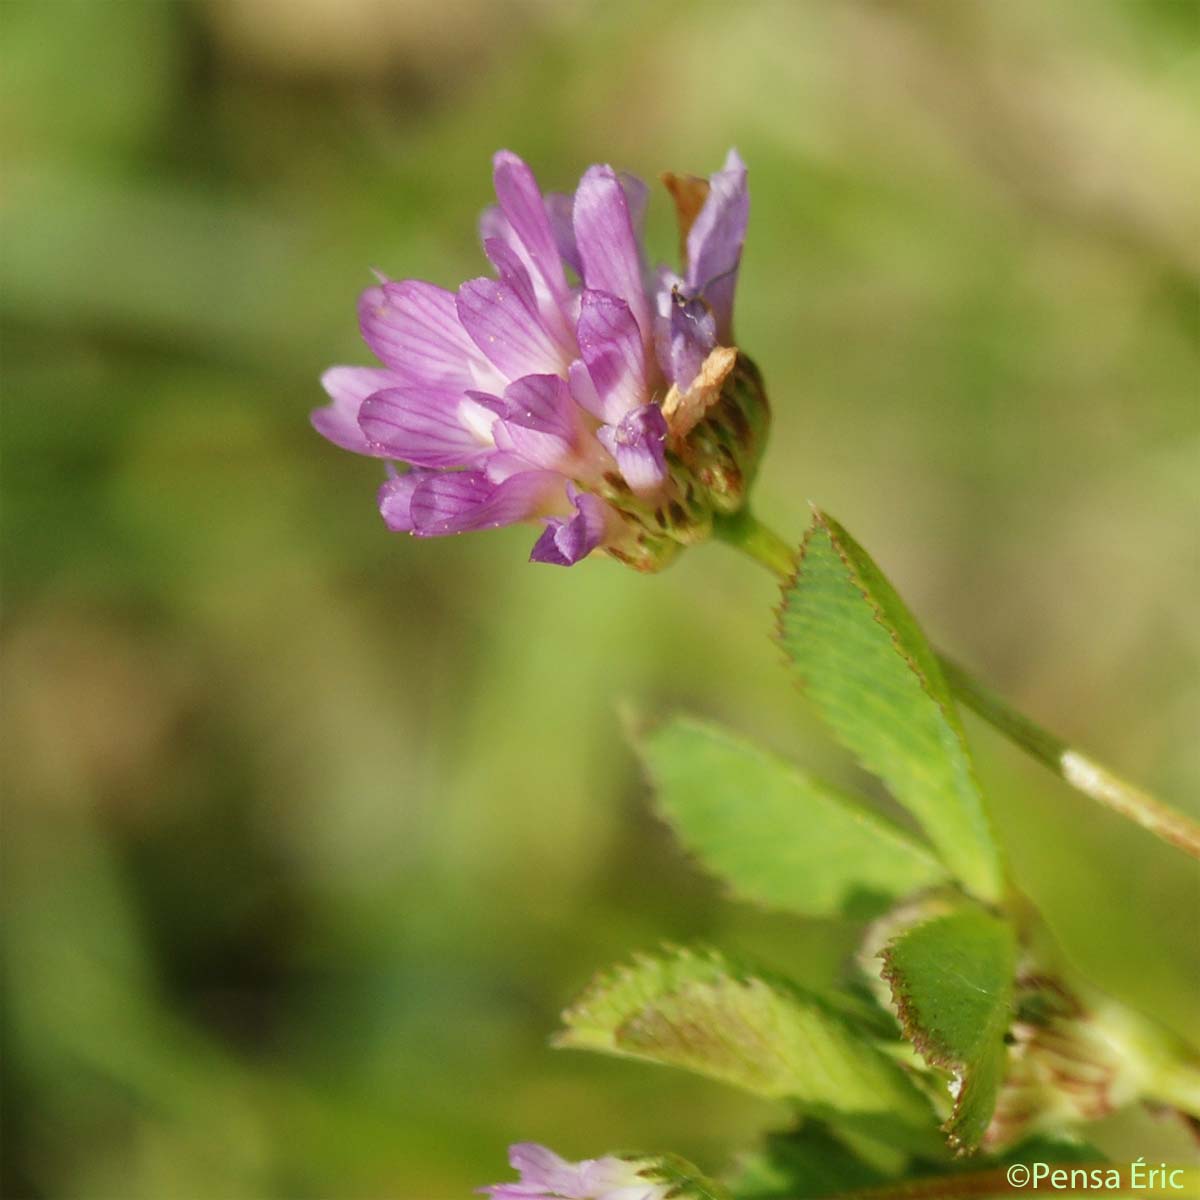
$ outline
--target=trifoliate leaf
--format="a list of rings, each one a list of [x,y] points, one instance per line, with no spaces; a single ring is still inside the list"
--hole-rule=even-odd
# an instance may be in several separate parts
[[[791,1100],[813,1115],[876,1118],[924,1133],[933,1127],[930,1106],[898,1067],[832,1006],[784,981],[738,968],[715,951],[674,949],[653,957],[643,956],[598,978],[564,1015],[565,1030],[555,1039],[558,1046],[586,1049],[684,1068],[763,1096]]]
[[[953,1113],[944,1127],[951,1145],[964,1151],[978,1147],[994,1112],[1007,1061],[1005,1037],[1012,1015],[1017,940],[1011,925],[972,904],[911,927],[892,940],[882,953],[883,969],[902,1028],[927,1063],[952,1072]]]
[[[946,880],[947,872],[932,852],[909,835],[783,760],[722,729],[687,718],[675,718],[641,738],[640,750],[656,789],[658,809],[699,863],[728,884],[737,897],[804,915],[870,917],[904,895]]]
[[[1003,886],[1000,859],[962,729],[936,657],[907,608],[864,550],[831,518],[818,511],[801,548],[795,577],[784,586],[778,638],[797,671],[806,695],[843,744],[887,784],[894,796],[916,816],[952,873],[971,891],[988,902],[998,900]]]

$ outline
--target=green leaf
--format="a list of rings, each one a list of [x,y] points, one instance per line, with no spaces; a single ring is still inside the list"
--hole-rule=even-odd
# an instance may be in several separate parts
[[[934,654],[907,608],[866,553],[833,519],[818,511],[800,550],[796,575],[785,585],[777,636],[795,667],[808,698],[841,741],[872,771],[884,780],[896,798],[915,815],[955,876],[978,897],[995,902],[1002,891],[1002,866],[957,713]]]
[[[1011,925],[972,904],[914,926],[894,938],[882,952],[884,977],[888,982],[903,1031],[927,1063],[953,1073],[954,1110],[944,1128],[953,1147],[967,1151],[978,1146],[991,1119],[1007,1065],[1006,1033],[1012,1016],[1017,942]]]
[[[895,826],[780,759],[722,729],[687,718],[675,718],[641,738],[640,749],[657,794],[658,808],[684,846],[708,871],[727,882],[737,897],[804,915],[870,917],[911,892],[945,881],[947,872],[931,851]]]
[[[768,1133],[762,1149],[741,1160],[728,1185],[736,1200],[794,1200],[798,1197],[830,1196],[871,1187],[887,1181],[888,1176],[863,1160],[850,1148],[819,1123],[805,1122],[799,1129],[785,1133]]]
[[[680,1067],[763,1096],[795,1101],[813,1115],[876,1117],[924,1131],[932,1128],[930,1106],[895,1064],[829,1004],[781,980],[740,969],[712,950],[669,949],[657,957],[644,956],[597,979],[564,1015],[565,1028],[556,1039],[556,1044]]]

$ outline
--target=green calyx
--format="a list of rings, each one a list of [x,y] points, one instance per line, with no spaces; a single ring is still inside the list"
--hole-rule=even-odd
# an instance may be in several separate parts
[[[660,494],[639,498],[617,474],[607,477],[597,493],[619,513],[629,534],[608,553],[638,570],[656,571],[671,563],[683,547],[707,540],[714,531],[714,520],[726,519],[743,510],[766,446],[771,414],[762,376],[753,361],[740,351],[720,346],[714,350],[686,392],[672,386],[661,406],[669,428],[665,451],[668,479]]]

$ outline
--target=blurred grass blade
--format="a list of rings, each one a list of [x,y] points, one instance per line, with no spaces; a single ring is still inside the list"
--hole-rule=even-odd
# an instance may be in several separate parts
[[[765,1097],[793,1100],[811,1113],[894,1121],[918,1131],[931,1126],[929,1106],[899,1068],[866,1039],[866,1035],[826,1003],[784,981],[741,970],[713,950],[670,949],[655,957],[644,956],[599,977],[564,1015],[565,1028],[556,1039],[557,1046],[585,1049],[680,1067]]]
[[[936,658],[911,614],[867,554],[833,519],[818,511],[801,547],[796,575],[784,588],[777,636],[796,668],[806,695],[840,740],[885,781],[896,798],[916,816],[952,872],[972,893],[992,902],[1002,891],[1001,862],[959,720]]]
[[[913,891],[944,881],[947,873],[931,851],[887,821],[773,755],[723,729],[680,716],[661,725],[640,739],[639,749],[655,787],[657,807],[687,850],[709,871],[728,884],[736,897],[804,915],[869,917]]]
[[[913,926],[893,939],[882,953],[884,972],[905,1034],[930,1065],[953,1072],[954,1109],[944,1128],[953,1147],[970,1151],[978,1146],[991,1119],[1005,1071],[1007,1049],[1004,1038],[1012,1014],[1013,982],[1016,965],[1016,939],[1011,925],[972,905]]]

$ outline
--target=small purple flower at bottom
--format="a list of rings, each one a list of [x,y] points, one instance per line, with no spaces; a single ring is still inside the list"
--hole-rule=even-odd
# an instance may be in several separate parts
[[[646,1178],[645,1170],[653,1164],[609,1156],[577,1163],[569,1163],[547,1148],[531,1143],[520,1143],[510,1147],[510,1164],[522,1176],[518,1182],[497,1185],[479,1190],[494,1200],[665,1200],[671,1188],[668,1183],[657,1183]]]
[[[761,451],[763,422],[743,421],[722,398],[736,391],[740,357],[732,348],[732,303],[748,217],[747,170],[734,150],[711,178],[671,177],[684,243],[684,274],[648,268],[640,231],[648,190],[640,181],[601,165],[589,167],[573,195],[543,194],[527,164],[506,150],[494,156],[495,205],[480,219],[481,242],[495,275],[469,280],[453,292],[419,280],[380,280],[358,302],[361,334],[382,366],[331,368],[321,380],[331,402],[311,416],[317,431],[344,450],[389,461],[389,477],[379,491],[379,508],[389,530],[430,538],[530,521],[545,525],[531,560],[569,566],[599,549],[644,571],[659,569],[682,547],[705,537],[714,513],[738,504]],[[688,443],[691,430],[707,416],[710,428]],[[711,486],[718,475],[725,482],[719,496]]]

